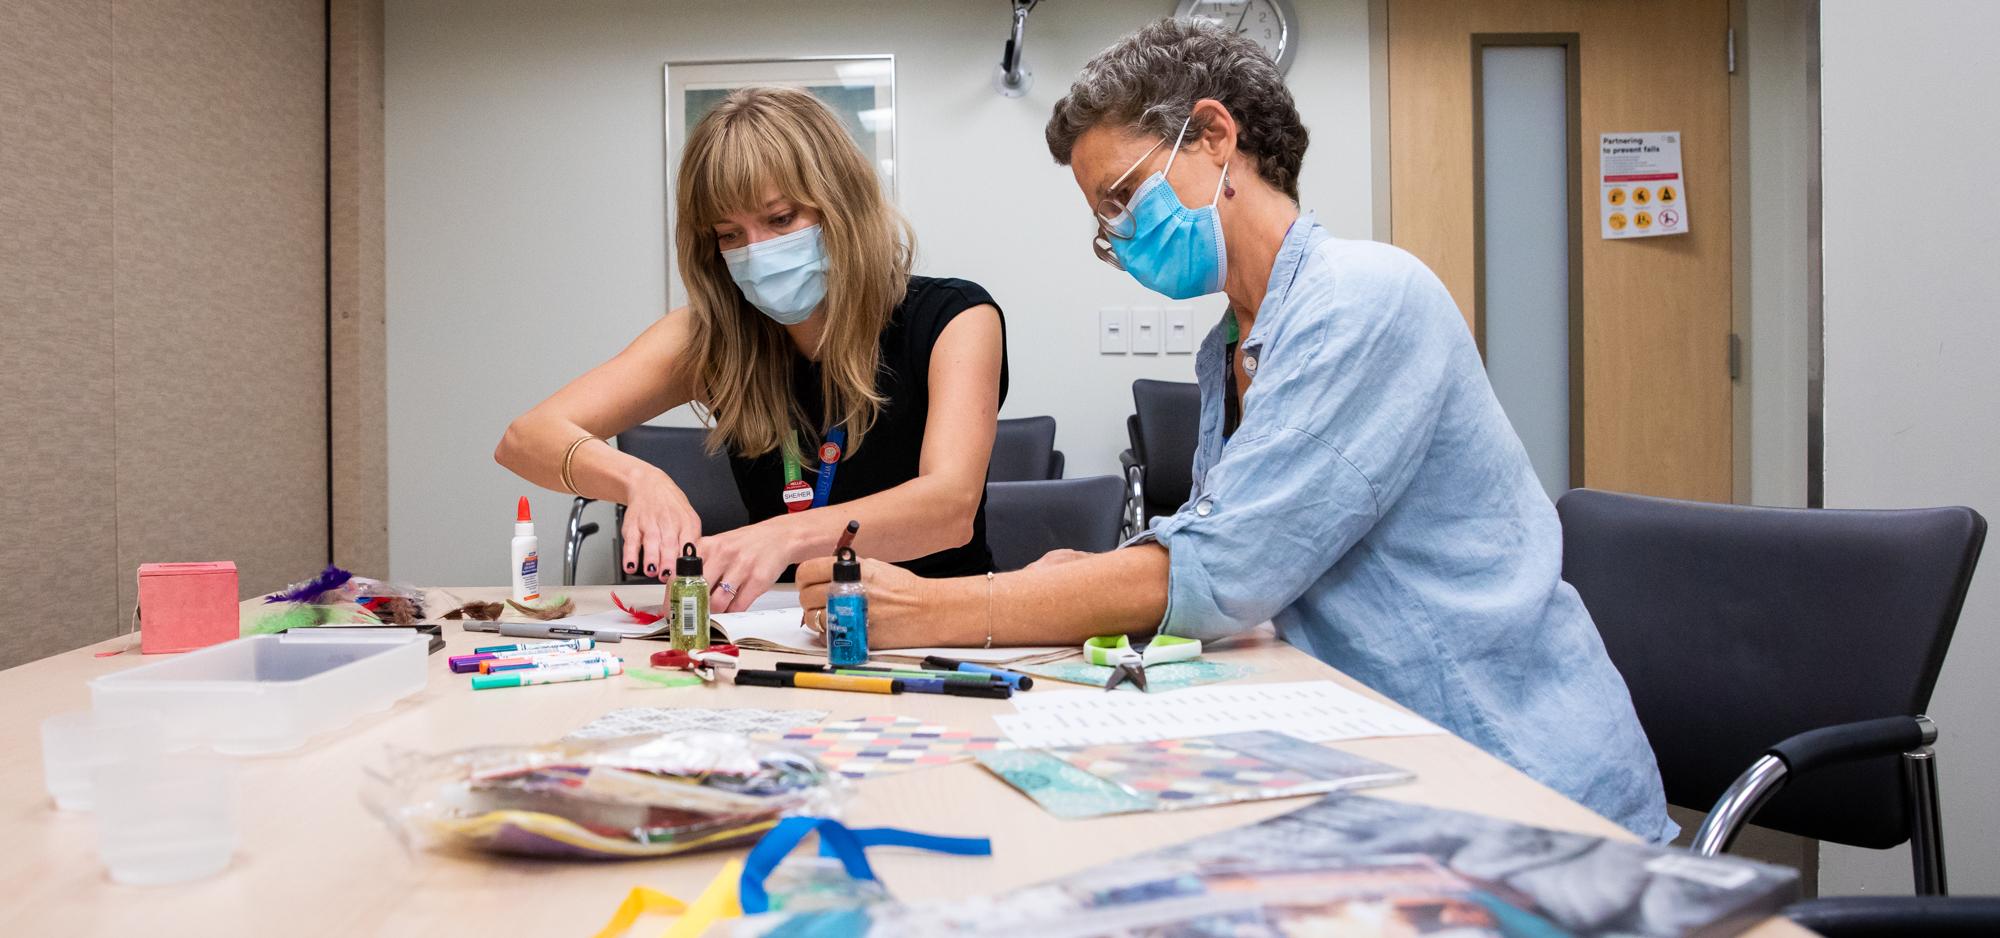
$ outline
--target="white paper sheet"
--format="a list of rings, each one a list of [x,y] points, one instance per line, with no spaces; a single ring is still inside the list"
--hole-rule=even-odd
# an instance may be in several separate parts
[[[1201,687],[1151,694],[1112,694],[1089,690],[1022,693],[1012,697],[1018,712],[994,717],[1003,732],[1016,744],[1030,748],[1152,741],[1271,729],[1316,742],[1373,737],[1436,734],[1444,731],[1427,720],[1372,700],[1331,681],[1312,681]]]

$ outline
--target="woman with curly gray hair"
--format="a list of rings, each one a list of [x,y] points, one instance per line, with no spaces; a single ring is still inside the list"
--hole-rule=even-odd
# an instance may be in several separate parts
[[[1562,580],[1559,521],[1489,384],[1465,322],[1443,285],[1421,262],[1391,245],[1334,238],[1296,205],[1307,132],[1275,66],[1248,40],[1209,25],[1168,19],[1145,27],[1092,58],[1054,110],[1045,134],[1054,159],[1069,166],[1096,220],[1095,253],[1148,288],[1178,300],[1222,292],[1229,302],[1195,360],[1203,398],[1190,501],[1129,546],[1100,556],[1060,552],[1014,574],[927,582],[883,563],[863,564],[871,606],[871,640],[882,647],[1067,643],[1114,631],[1219,640],[1274,620],[1283,638],[1646,838],[1672,838],[1656,762],[1625,687],[1576,592]],[[802,603],[823,606],[830,561],[801,565]]]

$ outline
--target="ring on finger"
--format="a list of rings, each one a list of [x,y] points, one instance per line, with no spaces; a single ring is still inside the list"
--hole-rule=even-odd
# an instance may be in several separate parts
[[[733,595],[738,591],[735,585],[725,581],[717,584],[717,591],[720,592]]]
[[[823,632],[825,627],[825,612],[824,608],[814,609],[815,631]]]

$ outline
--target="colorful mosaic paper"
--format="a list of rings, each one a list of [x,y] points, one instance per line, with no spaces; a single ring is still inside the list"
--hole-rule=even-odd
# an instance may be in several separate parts
[[[1367,787],[1407,780],[1410,774],[1387,765],[1274,732],[1253,732],[1187,739],[1058,748],[1047,752],[1148,802],[1153,811],[1328,792],[1338,789]]]
[[[865,778],[917,768],[946,764],[1011,746],[998,736],[984,736],[913,718],[882,715],[802,726],[780,733],[762,734],[760,738],[809,751],[831,770],[850,778]]]
[[[1045,751],[1016,749],[978,753],[977,760],[985,767],[1058,818],[1073,819],[1145,811],[1152,808],[1153,801],[1133,794],[1117,785],[1075,767]]]

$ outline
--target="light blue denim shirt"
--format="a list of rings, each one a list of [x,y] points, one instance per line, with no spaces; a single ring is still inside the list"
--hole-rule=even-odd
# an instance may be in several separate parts
[[[1643,837],[1663,841],[1673,836],[1658,768],[1628,693],[1577,593],[1560,578],[1562,545],[1558,518],[1491,388],[1466,323],[1444,286],[1420,261],[1392,245],[1334,239],[1307,214],[1291,226],[1273,267],[1267,291],[1242,348],[1257,362],[1237,431],[1223,439],[1224,325],[1208,333],[1196,360],[1202,403],[1191,500],[1150,532],[1170,551],[1170,599],[1162,630],[1170,634],[1212,641],[1273,619],[1283,638]]]

